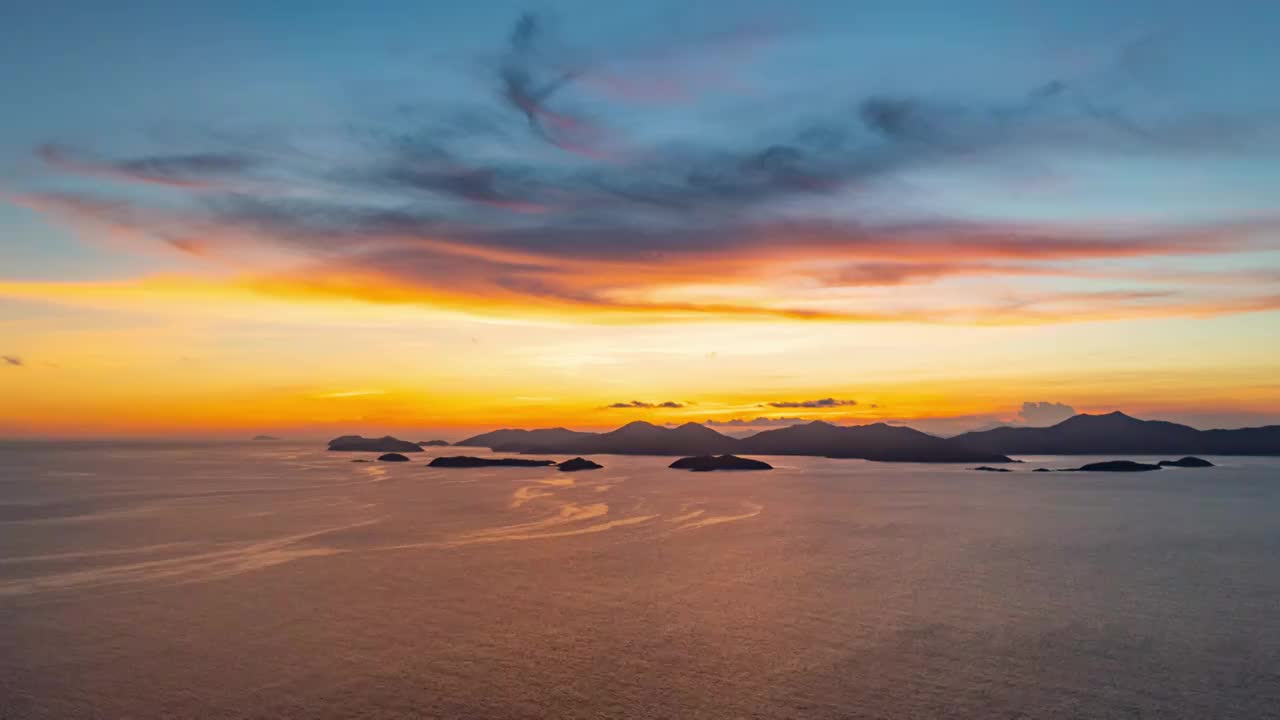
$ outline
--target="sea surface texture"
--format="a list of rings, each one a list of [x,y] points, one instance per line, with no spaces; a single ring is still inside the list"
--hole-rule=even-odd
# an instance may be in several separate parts
[[[1073,467],[1097,458],[1028,458],[1009,473],[973,472],[963,467],[772,457],[773,471],[694,473],[666,469],[672,458],[594,456],[606,469],[564,474],[552,468],[427,469],[429,457],[463,450],[438,447],[398,464],[350,462],[374,454],[328,453],[319,445],[264,442],[210,445],[11,444],[0,446],[0,718],[500,718],[1172,718],[1229,720],[1280,717],[1280,459],[1212,458],[1221,467],[1137,474],[1031,473],[1035,467]]]

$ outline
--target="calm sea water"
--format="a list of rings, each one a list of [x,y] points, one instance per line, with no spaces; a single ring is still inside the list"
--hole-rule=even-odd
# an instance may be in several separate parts
[[[1263,718],[1280,716],[1280,460],[1215,458],[1223,467],[1132,475],[1032,474],[1032,467],[1072,467],[1087,458],[1039,458],[1004,475],[960,468],[775,457],[775,472],[692,474],[664,469],[670,459],[598,456],[606,470],[568,475],[545,469],[430,470],[423,464],[362,464],[312,446],[258,444],[179,446],[0,446],[0,718],[1151,718]]]

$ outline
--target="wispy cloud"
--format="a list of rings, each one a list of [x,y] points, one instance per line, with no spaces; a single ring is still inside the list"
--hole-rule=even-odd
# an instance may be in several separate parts
[[[504,103],[523,117],[534,136],[560,149],[586,158],[615,162],[624,158],[617,135],[583,110],[581,102],[572,110],[565,108],[564,96],[575,91],[630,103],[665,103],[686,100],[704,89],[728,82],[729,66],[739,62],[776,33],[761,26],[745,25],[720,32],[684,38],[683,44],[670,43],[601,53],[571,47],[549,32],[547,17],[527,12],[519,17],[510,31],[496,71]]]
[[[581,69],[557,65],[547,58],[542,47],[542,22],[538,16],[526,13],[517,22],[511,32],[507,51],[501,62],[499,74],[503,89],[503,97],[514,109],[523,114],[535,134],[562,149],[593,158],[605,157],[608,153],[603,146],[603,130],[583,117],[553,109],[550,104],[557,92],[581,74]]]
[[[785,416],[775,417],[760,416],[752,419],[738,418],[727,420],[708,419],[701,423],[710,427],[743,428],[765,428],[778,427],[813,422],[812,418],[789,417]]]
[[[74,174],[97,176],[121,182],[151,184],[193,190],[227,189],[226,179],[237,177],[256,166],[257,160],[247,155],[223,153],[199,153],[138,157],[120,161],[102,161],[57,144],[46,144],[38,148],[37,155],[51,167]]]
[[[765,403],[766,406],[777,408],[810,408],[808,409],[853,406],[859,405],[856,400],[848,399],[840,399],[828,397],[819,399],[798,401],[776,401]]]
[[[0,358],[6,366],[19,367],[25,366],[25,362],[20,356],[7,355],[0,356]]]
[[[311,397],[318,399],[337,399],[372,396],[382,395],[386,394],[384,390],[368,389],[337,391],[313,394]]]
[[[605,406],[606,409],[672,409],[684,407],[684,404],[673,401],[660,402],[656,403],[634,400],[625,402],[618,402]]]

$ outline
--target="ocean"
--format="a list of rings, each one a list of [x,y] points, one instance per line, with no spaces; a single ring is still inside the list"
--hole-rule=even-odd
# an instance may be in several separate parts
[[[1073,467],[1096,458],[1028,458],[1008,474],[945,466],[791,457],[767,458],[774,471],[691,473],[666,469],[671,458],[594,456],[606,469],[572,474],[545,468],[428,469],[423,458],[465,450],[439,447],[400,464],[350,462],[368,454],[327,453],[320,444],[261,442],[213,444],[0,444],[0,718],[102,718],[1124,718],[1249,719],[1280,717],[1280,458],[1210,458],[1221,466],[1135,474],[1031,473],[1033,467]]]

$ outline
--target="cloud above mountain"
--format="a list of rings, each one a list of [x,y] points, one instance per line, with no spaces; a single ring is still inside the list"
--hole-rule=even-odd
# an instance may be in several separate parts
[[[805,408],[810,409],[840,407],[855,406],[859,404],[856,400],[848,399],[839,399],[829,397],[820,399],[796,401],[773,401],[764,404],[768,406],[776,408]]]
[[[763,428],[784,426],[812,422],[812,418],[790,417],[785,416],[775,417],[760,416],[752,419],[738,418],[727,420],[708,419],[701,423],[710,427],[733,428]]]
[[[1077,411],[1071,406],[1061,403],[1043,401],[1039,402],[1024,402],[1018,414],[1018,419],[1025,424],[1035,426],[1047,426],[1056,424],[1075,415]]]
[[[673,401],[655,402],[648,402],[633,400],[632,401],[618,402],[605,406],[608,409],[674,409],[684,407],[684,404]]]

